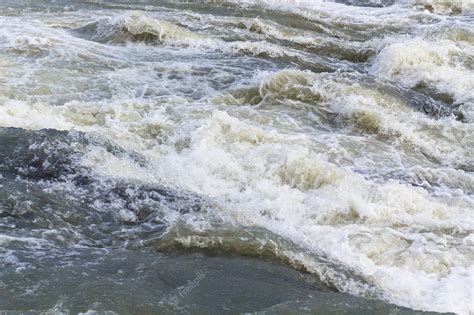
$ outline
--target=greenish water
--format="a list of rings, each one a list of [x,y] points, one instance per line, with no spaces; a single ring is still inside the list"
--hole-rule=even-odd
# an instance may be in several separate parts
[[[241,1],[0,1],[0,314],[241,314],[414,314],[439,311],[466,314],[473,311],[474,273],[474,4],[470,1],[412,0],[388,1],[253,0]]]

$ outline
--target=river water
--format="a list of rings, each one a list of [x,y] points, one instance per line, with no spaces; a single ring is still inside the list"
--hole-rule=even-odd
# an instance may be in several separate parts
[[[35,313],[194,313],[198,314],[254,312],[272,313],[351,313],[407,314],[418,311],[467,313],[474,311],[474,0],[327,1],[317,0],[118,1],[0,1],[0,310]]]

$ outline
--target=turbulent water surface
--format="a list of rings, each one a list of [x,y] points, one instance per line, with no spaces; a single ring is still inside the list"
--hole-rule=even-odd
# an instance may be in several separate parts
[[[474,307],[474,0],[324,1],[320,0],[124,1],[0,1],[0,310],[23,312],[155,313],[176,312],[205,314],[250,312],[279,313],[366,313],[395,314],[429,311],[468,314]]]

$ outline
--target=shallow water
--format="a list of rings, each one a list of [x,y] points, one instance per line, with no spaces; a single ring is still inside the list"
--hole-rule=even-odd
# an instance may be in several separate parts
[[[173,313],[360,313],[397,314],[421,311],[467,313],[474,311],[474,8],[473,0],[326,1],[314,0],[181,1],[1,1],[0,12],[0,295],[0,310],[24,312]]]

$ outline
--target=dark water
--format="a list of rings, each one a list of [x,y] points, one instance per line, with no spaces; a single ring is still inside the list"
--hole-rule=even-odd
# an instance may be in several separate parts
[[[0,314],[152,314],[173,313],[194,314],[247,313],[280,314],[416,314],[428,311],[467,314],[473,310],[474,266],[474,150],[474,21],[470,1],[266,1],[0,1]]]

